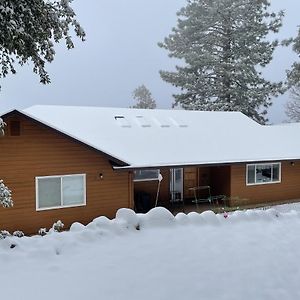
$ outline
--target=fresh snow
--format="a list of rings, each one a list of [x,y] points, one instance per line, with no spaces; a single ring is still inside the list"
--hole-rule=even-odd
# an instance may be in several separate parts
[[[240,112],[198,111],[151,109],[116,108],[100,107],[74,106],[43,105],[34,105],[19,112],[31,118],[38,121],[96,149],[107,154],[125,164],[114,168],[131,168],[196,165],[245,162],[295,160],[300,158],[300,139],[296,139],[300,125],[296,123],[290,125],[264,126],[258,124]],[[280,135],[281,143],[277,142]]]
[[[275,207],[263,210],[251,210],[229,213],[226,219],[223,214],[216,215],[210,211],[199,214],[194,212],[187,215],[180,213],[175,217],[164,208],[156,208],[144,215],[135,213],[127,208],[119,210],[114,221],[102,216],[85,226],[79,223],[74,223],[68,232],[59,233],[52,231],[45,236],[21,237],[9,237],[0,241],[0,279],[3,285],[1,299],[19,300],[23,299],[38,300],[68,299],[72,300],[93,299],[117,300],[121,299],[136,300],[170,299],[175,300],[190,299],[244,300],[273,299],[300,299],[300,274],[300,204],[294,204]]]

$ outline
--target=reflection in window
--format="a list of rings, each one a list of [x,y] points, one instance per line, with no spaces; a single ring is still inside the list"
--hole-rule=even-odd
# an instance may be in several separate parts
[[[75,175],[52,176],[38,177],[36,178],[37,200],[36,206],[37,210],[66,207],[78,206],[85,205],[86,200],[85,189],[85,174],[77,174]]]
[[[281,164],[279,163],[274,163],[270,164],[255,164],[247,165],[247,183],[248,185],[255,184],[277,183],[281,181]]]
[[[143,181],[158,180],[158,178],[160,170],[158,169],[142,169],[134,171],[134,181]]]

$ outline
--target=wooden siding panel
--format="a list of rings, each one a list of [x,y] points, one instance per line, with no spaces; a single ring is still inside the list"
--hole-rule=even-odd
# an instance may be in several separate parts
[[[15,230],[22,230],[28,233],[34,233],[41,227],[49,227],[60,218],[67,227],[76,220],[85,224],[101,214],[113,218],[117,209],[121,207],[128,207],[132,205],[132,193],[130,183],[131,178],[128,172],[118,172],[113,170],[106,157],[100,153],[93,150],[44,126],[31,121],[26,118],[20,117],[21,125],[21,136],[10,136],[8,131],[4,137],[0,138],[0,147],[2,155],[0,157],[0,176],[13,192],[14,207],[8,209],[0,208],[0,229]],[[86,174],[87,205],[82,207],[56,209],[37,212],[35,196],[35,176],[66,175],[68,174]],[[6,124],[17,118],[12,117],[5,119]],[[103,180],[98,176],[103,173]]]
[[[212,195],[223,195],[230,196],[231,194],[230,186],[231,174],[231,170],[230,166],[218,166],[214,167],[211,167],[210,172],[210,182]]]
[[[281,183],[268,184],[247,186],[246,183],[246,164],[236,164],[231,167],[232,170],[231,175],[231,196],[236,199],[232,201],[232,205],[265,203],[270,202],[292,200],[296,199],[300,199],[300,161],[295,161],[294,166],[288,161],[281,163]]]
[[[193,191],[189,190],[189,189],[193,187],[198,186],[198,168],[194,167],[192,168],[184,168],[184,198],[186,199],[190,199],[194,197],[194,195]]]

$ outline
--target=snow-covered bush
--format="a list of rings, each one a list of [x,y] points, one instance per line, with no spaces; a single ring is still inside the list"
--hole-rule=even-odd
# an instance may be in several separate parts
[[[4,121],[0,118],[0,136],[4,135],[4,128],[6,125]]]
[[[11,192],[8,188],[8,187],[4,185],[3,180],[0,179],[0,205],[1,205],[6,208],[8,207],[12,207],[13,206],[13,202],[11,198]],[[6,125],[4,121],[0,118],[0,136],[3,136],[4,134],[4,128]]]
[[[43,236],[45,236],[47,233],[47,229],[45,228],[40,228],[38,231],[38,235]]]
[[[13,202],[11,198],[11,192],[8,188],[3,182],[4,181],[0,179],[0,203],[3,207],[8,208],[6,207],[11,207],[13,206]]]
[[[9,236],[11,236],[11,234],[6,230],[1,230],[0,233],[0,240],[3,239],[4,239]]]
[[[22,237],[24,237],[24,232],[22,231],[16,230],[18,231],[15,231],[13,232],[13,236],[21,238]]]
[[[64,224],[61,220],[59,220],[53,224],[52,229],[56,232],[61,232],[63,230]]]

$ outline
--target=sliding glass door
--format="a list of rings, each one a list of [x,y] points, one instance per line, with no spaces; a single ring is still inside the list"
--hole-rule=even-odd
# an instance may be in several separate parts
[[[172,202],[181,201],[183,200],[183,168],[172,168],[174,169],[170,169],[170,188],[171,200]]]

